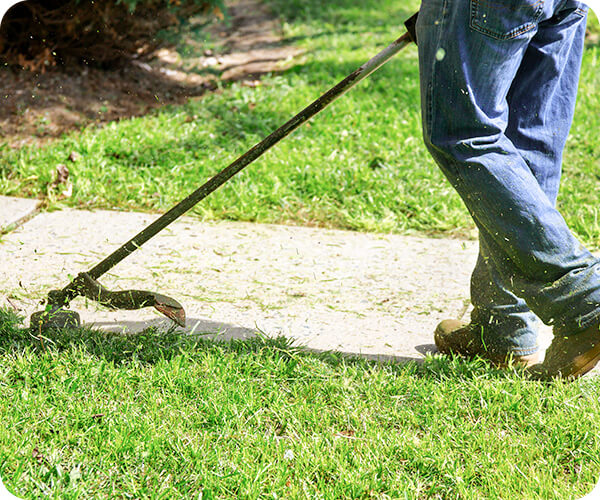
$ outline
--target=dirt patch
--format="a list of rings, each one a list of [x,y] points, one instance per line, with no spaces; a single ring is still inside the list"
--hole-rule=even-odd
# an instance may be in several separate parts
[[[0,72],[0,83],[2,103],[0,110],[0,136],[11,147],[19,147],[27,143],[38,142],[58,137],[67,132],[94,123],[98,124],[145,114],[152,109],[168,104],[179,104],[215,89],[217,80],[225,81],[238,80],[252,86],[258,85],[257,79],[260,75],[285,69],[292,58],[300,52],[297,48],[285,45],[279,21],[269,9],[258,0],[236,0],[228,4],[230,19],[228,24],[214,24],[207,29],[216,48],[206,51],[202,43],[192,37],[183,40],[188,48],[186,57],[181,56],[175,48],[161,48],[147,61],[132,61],[117,68],[105,70],[88,66],[53,69],[41,74],[3,68]],[[191,24],[201,25],[205,20],[199,18],[192,20]]]

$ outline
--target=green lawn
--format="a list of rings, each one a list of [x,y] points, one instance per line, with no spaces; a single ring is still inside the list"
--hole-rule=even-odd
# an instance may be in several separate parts
[[[14,315],[0,308],[0,476],[13,492],[25,498],[324,498],[430,498],[575,499],[590,491],[600,475],[600,387],[596,379],[584,379],[571,384],[531,382],[514,370],[498,371],[482,362],[430,357],[419,364],[378,364],[333,354],[315,355],[294,349],[283,339],[259,339],[225,344],[151,330],[130,337],[82,330],[49,333],[41,344]],[[257,89],[233,84],[184,106],[167,108],[150,115],[77,132],[42,147],[0,148],[0,193],[42,197],[57,165],[75,150],[83,156],[72,168],[74,190],[70,206],[165,210],[399,35],[402,22],[418,7],[418,1],[330,0],[268,0],[283,19],[286,38],[307,50],[290,71],[266,77]],[[464,233],[472,229],[468,214],[429,158],[421,142],[416,51],[411,48],[196,208],[199,217],[326,225],[360,230]],[[597,221],[600,103],[598,95],[600,47],[590,47],[586,52],[577,117],[565,162],[565,180],[560,202],[568,221],[589,245],[600,246],[600,225]]]
[[[514,371],[495,371],[482,363],[431,357],[422,364],[378,364],[363,360],[304,353],[290,347],[284,339],[247,341],[222,344],[151,331],[127,337],[84,330],[47,334],[44,349],[9,313],[0,310],[0,407],[3,425],[0,431],[0,474],[9,489],[23,498],[193,498],[419,498],[575,499],[590,491],[600,472],[600,387],[588,378],[572,384],[529,382]]]
[[[418,1],[337,0],[325,2],[314,0],[267,0],[283,20],[286,40],[307,50],[286,73],[264,78],[261,86],[255,89],[233,84],[184,106],[170,107],[141,118],[120,121],[99,129],[93,126],[43,147],[30,146],[15,151],[0,147],[0,193],[44,197],[57,164],[65,161],[71,151],[80,152],[83,160],[72,166],[75,192],[67,203],[76,206],[162,211],[191,191],[401,34],[403,21],[418,8]],[[466,210],[427,154],[421,140],[416,49],[411,47],[342,99],[196,208],[200,217],[322,225],[360,230],[404,232],[415,231],[464,233],[473,227]],[[596,45],[586,51],[577,118],[565,160],[565,179],[560,204],[570,225],[591,247],[600,245],[600,226],[597,221],[596,194],[600,183],[597,173],[600,155],[596,134],[600,126],[599,67],[600,50]],[[189,55],[190,47],[181,46],[181,52]]]

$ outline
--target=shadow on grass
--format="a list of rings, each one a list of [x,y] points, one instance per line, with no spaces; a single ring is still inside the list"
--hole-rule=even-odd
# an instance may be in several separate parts
[[[86,328],[46,331],[41,338],[22,326],[23,318],[6,309],[0,309],[0,356],[23,353],[28,351],[38,355],[67,353],[74,350],[119,365],[134,363],[153,364],[182,355],[191,356],[202,354],[220,355],[226,353],[261,356],[296,365],[302,359],[315,359],[334,368],[349,366],[368,372],[377,367],[396,373],[408,374],[432,380],[458,379],[462,380],[491,379],[514,379],[515,371],[496,369],[483,360],[466,361],[441,355],[428,356],[423,362],[418,362],[413,358],[399,358],[392,360],[375,360],[356,354],[348,354],[332,351],[320,351],[294,346],[291,339],[281,336],[274,338],[259,334],[251,338],[226,340],[208,340],[201,334],[187,334],[173,330],[163,331],[156,328],[150,328],[135,334],[108,332]]]

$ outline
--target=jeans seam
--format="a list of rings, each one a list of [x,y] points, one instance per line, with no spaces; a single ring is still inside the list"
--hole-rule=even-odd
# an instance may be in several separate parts
[[[532,348],[523,348],[511,349],[508,354],[523,355],[529,355],[534,353],[538,351],[540,347],[540,346],[536,344],[537,345],[530,347]]]
[[[433,119],[432,121],[433,109],[432,97],[433,91],[433,86],[431,80],[427,87],[427,92],[426,99],[427,97],[426,110],[426,124],[428,129],[428,133],[431,138],[432,127]]]
[[[543,12],[544,0],[540,0],[534,5],[537,9],[534,15],[533,20],[521,26],[519,26],[503,34],[485,28],[479,25],[476,21],[476,13],[480,3],[480,0],[470,0],[470,28],[492,38],[499,40],[509,40],[517,37],[534,29],[540,17]]]
[[[430,121],[428,125],[430,138],[433,137],[434,133],[433,129],[435,121],[434,120],[434,109],[433,104],[434,94],[434,90],[437,86],[435,85],[436,77],[436,67],[438,62],[436,58],[434,57],[432,62],[431,75],[428,91],[429,96],[428,109],[428,117]],[[447,4],[448,0],[444,0],[442,6],[441,20],[436,43],[436,46],[439,47],[442,39],[443,32],[445,28],[446,14],[448,9]]]
[[[560,2],[555,8],[554,12],[560,12],[564,7],[569,0],[561,0]]]
[[[508,348],[503,345],[501,349],[499,348],[501,344],[496,343],[492,341],[487,341],[487,351],[502,355],[512,354],[517,355],[527,355],[532,354],[538,351],[540,346],[536,341],[536,344],[529,347],[522,347]]]

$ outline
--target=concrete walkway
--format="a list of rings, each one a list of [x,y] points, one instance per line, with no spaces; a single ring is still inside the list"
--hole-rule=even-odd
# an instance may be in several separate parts
[[[445,317],[468,317],[468,291],[469,275],[476,258],[477,242],[394,235],[367,234],[335,230],[241,223],[201,223],[191,218],[185,218],[173,224],[99,280],[110,289],[142,288],[170,295],[184,304],[188,318],[185,331],[211,334],[220,339],[247,338],[259,330],[271,336],[283,335],[295,339],[296,343],[317,350],[335,350],[383,359],[415,360],[434,350],[432,332],[438,322]],[[27,317],[36,310],[50,289],[64,287],[72,276],[91,267],[154,219],[156,215],[102,211],[65,210],[39,214],[2,237],[0,251],[0,305],[17,308]],[[169,328],[171,323],[152,309],[110,312],[79,297],[71,306],[80,312],[84,322],[100,328],[135,332],[152,325]],[[6,217],[12,206],[0,200],[0,212]]]
[[[15,227],[29,218],[34,216],[37,212],[39,201],[34,199],[27,199],[4,196],[0,196],[0,233],[8,231]]]

